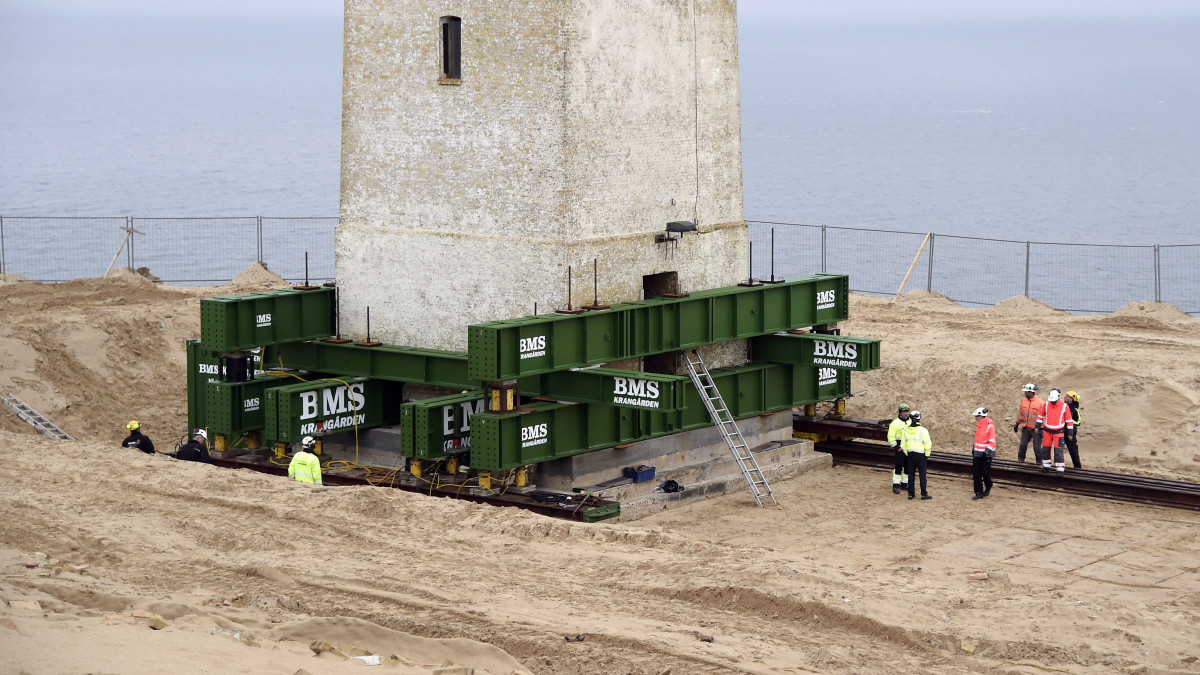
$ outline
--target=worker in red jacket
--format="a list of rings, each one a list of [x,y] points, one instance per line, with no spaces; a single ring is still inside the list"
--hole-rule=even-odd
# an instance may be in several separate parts
[[[989,496],[993,483],[991,477],[991,463],[996,454],[996,443],[997,439],[996,430],[993,422],[988,416],[989,408],[981,407],[975,410],[974,414],[976,425],[972,455],[973,463],[974,501]]]
[[[1065,430],[1074,430],[1074,423],[1071,409],[1062,398],[1060,390],[1056,388],[1051,390],[1037,417],[1037,427],[1042,433],[1042,440],[1038,457],[1043,472],[1049,472],[1052,458],[1056,473],[1061,477],[1065,471],[1063,444]]]
[[[1023,397],[1019,405],[1019,411],[1017,419],[1013,425],[1013,433],[1020,433],[1020,439],[1017,457],[1017,462],[1025,462],[1028,447],[1031,441],[1034,447],[1034,455],[1037,456],[1041,441],[1040,434],[1036,429],[1037,416],[1044,402],[1037,395],[1038,386],[1033,383],[1026,383],[1023,388]]]

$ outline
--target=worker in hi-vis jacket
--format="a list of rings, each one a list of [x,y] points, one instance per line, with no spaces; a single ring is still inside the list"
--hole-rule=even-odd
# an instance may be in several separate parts
[[[908,495],[910,500],[915,498],[915,487],[919,476],[921,491],[921,499],[926,500],[932,498],[927,489],[927,459],[931,453],[932,444],[928,431],[921,423],[921,413],[913,410],[910,414],[910,425],[902,430],[903,439],[902,444],[908,460],[907,471],[909,476]]]
[[[289,477],[300,482],[318,485],[322,485],[322,478],[320,460],[312,451],[316,445],[315,439],[311,436],[305,436],[301,441],[301,448],[294,455],[289,465],[288,472]]]
[[[1039,433],[1036,428],[1037,417],[1040,412],[1043,402],[1037,394],[1038,386],[1033,383],[1026,383],[1023,388],[1023,397],[1019,405],[1017,421],[1013,425],[1013,431],[1021,433],[1017,457],[1017,462],[1024,462],[1029,444],[1033,442],[1035,458],[1037,456],[1041,441]]]
[[[890,423],[887,434],[887,439],[894,449],[894,469],[892,475],[892,488],[894,494],[900,494],[901,490],[907,490],[908,486],[907,458],[902,446],[902,432],[909,424],[910,406],[905,403],[900,403],[897,417]]]
[[[1065,471],[1063,440],[1065,431],[1074,429],[1074,422],[1070,407],[1062,399],[1061,392],[1057,388],[1051,390],[1037,418],[1037,427],[1042,433],[1042,441],[1038,459],[1044,472],[1049,472],[1052,460],[1057,475],[1061,477]]]
[[[972,453],[973,463],[973,484],[975,495],[973,499],[977,500],[989,496],[993,483],[991,477],[991,463],[996,454],[997,435],[993,421],[988,416],[989,409],[985,407],[978,407],[974,413],[976,424]]]

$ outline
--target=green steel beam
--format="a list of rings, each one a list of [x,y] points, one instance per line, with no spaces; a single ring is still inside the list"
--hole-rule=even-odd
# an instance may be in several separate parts
[[[334,287],[320,287],[312,290],[288,289],[231,296],[207,298],[201,300],[201,344],[203,348],[221,353],[259,346],[334,336],[336,328]]]
[[[658,412],[595,404],[576,404],[556,402],[534,402],[513,413],[480,413],[471,415],[470,466],[482,470],[499,471],[707,426],[713,424],[694,386],[687,395],[687,407],[673,412]],[[846,396],[850,393],[850,371],[822,367],[782,364],[753,364],[746,366],[711,371],[712,376],[732,415],[739,419]]]
[[[867,371],[881,368],[881,339],[864,338],[814,333],[791,334],[785,333],[754,338],[751,343],[751,353],[756,361],[826,366],[857,371]]]
[[[186,353],[188,417],[189,428],[207,428],[207,384],[221,381],[220,352],[204,349],[198,339],[186,340],[185,349]],[[257,370],[261,367],[262,352],[252,354],[252,362]],[[265,351],[269,360],[273,353],[269,347]],[[228,412],[219,414],[233,414]]]
[[[684,298],[660,298],[614,305],[611,309],[570,315],[548,314],[468,326],[468,376],[477,381],[492,382],[625,359],[841,321],[848,318],[849,277],[842,275],[815,275],[772,284],[737,286],[695,292]]]
[[[264,403],[264,418],[265,438],[276,441],[294,442],[306,435],[320,436],[329,433],[367,429],[399,422],[402,385],[385,381],[362,378],[324,379],[287,384],[267,390]]]
[[[283,365],[289,368],[314,372],[339,373],[347,376],[419,383],[463,389],[477,389],[480,383],[465,378],[468,355],[457,352],[387,346],[370,347],[316,341],[280,345],[276,347]],[[521,378],[519,384],[523,394],[580,402],[603,403],[631,407],[666,410],[683,407],[682,391],[691,385],[686,377],[606,368],[591,368],[584,370],[567,370]]]
[[[637,410],[676,411],[686,406],[688,396],[692,397],[692,406],[703,405],[694,395],[696,391],[687,377],[611,369],[595,369],[583,371],[565,371],[527,378],[521,381],[522,394],[552,398],[560,401],[590,403]],[[401,408],[402,451],[404,455],[418,459],[428,459],[470,448],[471,420],[473,415],[483,412],[484,391],[478,389],[458,394],[404,403]]]
[[[210,381],[204,384],[206,408],[202,421],[194,426],[208,429],[210,434],[224,434],[232,440],[245,433],[263,430],[266,425],[266,400],[268,392],[289,382],[287,378],[260,373],[250,380],[239,382]]]
[[[483,411],[485,393],[481,390],[474,390],[469,392],[405,403],[401,406],[400,417],[402,454],[417,459],[434,458],[468,449],[470,445],[470,420],[472,416]]]
[[[388,345],[365,347],[350,343],[340,344],[328,342],[314,341],[278,345],[279,358],[283,367],[320,372],[337,373],[350,377],[365,377],[393,381],[419,383],[463,389],[477,388],[478,384],[467,377],[467,355],[456,352]]]
[[[522,394],[572,402],[605,404],[621,407],[665,411],[676,410],[685,406],[685,392],[694,389],[688,377],[608,368],[591,368],[584,370],[559,371],[519,379]]]

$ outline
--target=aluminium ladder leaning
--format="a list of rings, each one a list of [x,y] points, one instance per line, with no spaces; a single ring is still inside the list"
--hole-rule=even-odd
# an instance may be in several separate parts
[[[710,416],[716,424],[732,453],[734,458],[742,473],[758,506],[763,506],[763,502],[768,499],[773,503],[777,503],[766,479],[753,456],[702,359],[696,351],[692,349],[691,353],[684,352],[685,360],[690,378],[703,399]]]
[[[10,393],[6,396],[0,395],[0,401],[15,413],[23,420],[48,437],[63,440],[75,440],[75,439],[35,410],[22,402],[14,395]]]

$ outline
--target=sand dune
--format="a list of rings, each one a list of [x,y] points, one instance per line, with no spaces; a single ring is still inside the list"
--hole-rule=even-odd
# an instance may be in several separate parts
[[[625,524],[583,524],[380,488],[314,488],[263,474],[184,463],[117,447],[129,418],[138,418],[164,451],[186,430],[183,339],[199,334],[198,297],[284,285],[264,269],[251,269],[227,288],[167,288],[132,272],[50,286],[0,278],[0,391],[16,394],[80,439],[74,443],[44,439],[4,410],[0,420],[0,673],[344,673],[371,666],[309,646],[316,641],[379,655],[388,673],[649,673],[946,672],[1200,673],[1200,514],[998,486],[990,499],[972,503],[969,481],[935,474],[929,503],[894,497],[885,472],[843,466],[774,485],[779,506],[757,509],[748,493],[720,497]],[[1200,321],[1167,306],[1139,302],[1106,316],[1073,316],[1018,297],[987,309],[966,309],[933,294],[913,292],[897,300],[855,296],[844,333],[883,338],[883,369],[856,376],[848,411],[855,417],[889,417],[902,399],[923,411],[937,450],[968,452],[974,407],[990,406],[1001,433],[1000,457],[1016,456],[1011,425],[1023,382],[1073,389],[1082,395],[1085,422],[1080,438],[1085,467],[1199,480]]]

